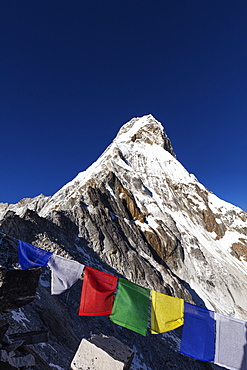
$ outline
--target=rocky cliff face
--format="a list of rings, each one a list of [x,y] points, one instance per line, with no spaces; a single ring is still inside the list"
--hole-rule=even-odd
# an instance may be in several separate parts
[[[227,315],[247,320],[246,284],[247,215],[244,211],[218,198],[197,181],[194,175],[189,174],[177,160],[170,141],[161,124],[150,115],[133,119],[122,127],[115,139],[98,160],[87,170],[81,173],[52,197],[40,196],[34,199],[23,200],[15,205],[0,204],[0,230],[17,238],[98,269],[122,276],[142,286],[193,302]],[[40,348],[40,352],[49,362],[66,369],[82,337],[88,337],[90,333],[114,335],[134,349],[136,353],[133,369],[201,369],[209,366],[178,354],[179,330],[162,335],[143,338],[125,329],[114,329],[107,318],[86,318],[77,316],[81,284],[80,280],[68,291],[57,297],[49,294],[49,270],[42,275],[37,299],[21,309],[19,325],[25,325],[32,331],[38,326],[45,326],[51,332],[51,343]],[[16,327],[16,312],[7,314]]]

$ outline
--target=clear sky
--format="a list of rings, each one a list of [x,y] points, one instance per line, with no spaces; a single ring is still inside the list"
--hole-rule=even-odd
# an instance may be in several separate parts
[[[15,203],[25,197],[33,197],[40,194],[51,195],[95,161],[114,138],[121,126],[132,118],[150,113],[164,125],[178,159],[190,173],[194,173],[200,182],[219,197],[247,210],[246,186],[247,182],[246,162],[247,112],[247,0],[168,0],[7,0],[0,3],[0,131],[1,136],[0,159],[1,167],[0,202]]]

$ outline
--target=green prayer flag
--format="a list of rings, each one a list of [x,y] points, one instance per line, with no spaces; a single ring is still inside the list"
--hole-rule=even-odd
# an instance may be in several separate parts
[[[110,320],[115,323],[121,326],[125,327],[138,333],[144,336],[146,336],[148,324],[148,320],[150,289],[144,288],[129,281],[123,278],[119,278],[118,286],[118,290],[115,299]]]

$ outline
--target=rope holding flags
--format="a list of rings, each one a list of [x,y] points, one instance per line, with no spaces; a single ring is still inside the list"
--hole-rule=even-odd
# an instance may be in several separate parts
[[[210,361],[233,370],[247,370],[247,322],[226,316],[186,302],[182,299],[169,296],[140,286],[122,278],[118,278],[106,272],[102,272],[74,261],[70,260],[24,242],[18,240],[18,251],[19,263],[22,270],[43,266],[48,266],[51,271],[51,294],[60,294],[70,288],[84,273],[84,280],[82,284],[79,312],[79,316],[93,316],[110,315],[111,321],[145,336],[148,330],[149,305],[151,301],[151,334],[157,334],[176,329],[177,327],[182,326],[182,336],[180,349],[181,353],[202,361]],[[11,240],[16,239],[0,232],[0,240],[7,236]]]

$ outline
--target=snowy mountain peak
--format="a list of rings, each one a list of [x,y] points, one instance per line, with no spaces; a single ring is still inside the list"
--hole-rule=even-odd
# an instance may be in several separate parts
[[[134,118],[123,126],[113,141],[99,158],[85,171],[80,173],[51,197],[40,196],[33,199],[25,199],[14,205],[0,204],[0,231],[65,257],[70,257],[83,264],[118,276],[122,276],[139,285],[158,291],[239,319],[247,320],[247,284],[246,280],[247,246],[247,213],[215,196],[184,168],[174,155],[171,143],[162,125],[151,114],[143,117]],[[42,322],[47,324],[54,338],[57,336],[57,327],[64,328],[64,317],[72,318],[65,325],[64,338],[65,343],[73,341],[74,335],[68,328],[78,328],[77,336],[94,330],[92,321],[77,320],[78,300],[73,298],[80,295],[80,285],[66,297],[66,310],[59,308],[54,310],[59,301],[46,292],[47,282],[42,279],[44,284],[41,296],[37,303],[30,308],[29,317],[37,318],[37,311],[41,316]],[[160,341],[166,341],[166,352],[170,345],[165,337],[153,336],[148,345],[152,345],[151,351],[146,351],[145,360],[152,364],[153,369],[163,369],[163,359],[153,364]],[[198,370],[194,362],[190,368],[183,357],[179,365],[170,367],[178,369]],[[140,340],[131,334],[128,338],[129,343],[136,343]],[[64,349],[58,342],[59,354],[63,353]],[[51,314],[53,314],[55,325],[51,325]],[[105,333],[111,332],[108,324]],[[66,354],[58,358],[68,358]],[[152,362],[148,353],[152,353]],[[65,306],[64,300],[61,307]]]
[[[149,144],[155,144],[160,146],[169,152],[175,157],[175,155],[170,140],[167,136],[165,132],[164,128],[161,123],[154,118],[151,114],[140,117],[134,118],[122,126],[117,135],[114,141],[116,144],[121,143],[137,142],[141,142]]]
[[[165,292],[172,291],[174,296],[186,298],[189,291],[197,304],[202,300],[207,307],[222,313],[240,318],[247,318],[247,304],[245,298],[247,292],[246,273],[247,249],[247,214],[240,209],[219,199],[201,184],[193,175],[189,174],[179,161],[175,158],[171,143],[162,125],[151,114],[143,117],[134,118],[123,126],[113,141],[99,158],[85,171],[80,173],[50,198],[40,200],[36,207],[35,202],[23,202],[15,206],[3,206],[0,217],[5,218],[10,210],[20,217],[25,219],[27,210],[33,210],[43,219],[50,219],[55,224],[63,222],[60,220],[65,214],[76,227],[78,240],[82,239],[99,255],[102,260],[121,274],[136,283]],[[132,269],[129,269],[129,259],[133,257]],[[181,284],[182,280],[188,285]]]

